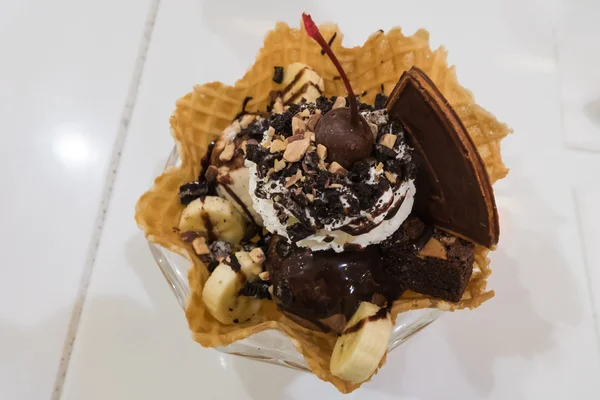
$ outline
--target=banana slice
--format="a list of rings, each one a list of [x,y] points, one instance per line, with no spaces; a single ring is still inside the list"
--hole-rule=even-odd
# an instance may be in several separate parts
[[[388,311],[368,302],[362,302],[350,320],[342,336],[338,338],[331,357],[330,366],[331,373],[340,378],[353,383],[359,383],[368,379],[376,370],[382,358],[386,352],[392,328],[391,318]]]
[[[246,213],[250,213],[255,223],[262,227],[262,217],[254,209],[251,197],[249,193],[249,169],[245,167],[241,167],[231,171],[227,171],[227,174],[231,183],[227,184],[219,184],[216,188],[217,194],[221,197],[229,200],[244,217],[247,217]],[[232,193],[238,198],[234,198],[231,193]]]
[[[283,103],[294,102],[298,103],[303,96],[308,102],[314,102],[320,96],[324,89],[324,80],[313,69],[302,63],[294,63],[287,66],[284,70],[284,78],[282,82],[283,87],[287,89],[283,94]]]
[[[216,196],[207,196],[203,199],[199,198],[191,202],[184,210],[180,219],[179,228],[182,232],[191,231],[199,233],[202,236],[209,237],[213,236],[216,239],[226,241],[234,245],[239,243],[244,237],[246,225],[246,220],[229,201]]]
[[[254,281],[258,279],[258,275],[262,272],[262,266],[259,264],[254,262],[249,252],[244,251],[240,251],[235,253],[235,255],[241,266],[241,270],[244,275],[248,281]]]
[[[228,325],[240,322],[245,322],[257,313],[261,306],[260,300],[244,296],[237,295],[243,287],[246,281],[245,273],[242,271],[235,272],[228,264],[221,263],[214,270],[206,282],[202,294],[202,298],[205,305],[212,316],[222,323]]]

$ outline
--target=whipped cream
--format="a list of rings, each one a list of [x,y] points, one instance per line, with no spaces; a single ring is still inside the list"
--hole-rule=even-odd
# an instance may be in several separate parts
[[[363,116],[383,134],[392,134],[396,136],[393,148],[384,149],[387,153],[384,160],[380,154],[376,156],[388,166],[374,157],[364,161],[358,180],[354,169],[346,173],[355,175],[352,181],[349,176],[344,178],[326,171],[306,171],[306,159],[286,164],[286,168],[293,167],[304,173],[302,180],[288,185],[290,176],[282,177],[272,167],[266,174],[263,160],[277,156],[276,152],[264,151],[263,156],[253,161],[245,160],[249,170],[249,191],[255,211],[261,215],[266,229],[283,237],[301,247],[308,247],[315,251],[332,249],[339,253],[350,247],[364,247],[382,242],[394,233],[411,212],[416,191],[413,176],[404,176],[405,167],[411,163],[410,149],[404,142],[403,133],[398,125],[392,126],[384,110],[362,112]],[[331,177],[333,184],[315,185],[310,179],[323,174]],[[260,145],[267,149],[274,139],[272,130],[266,131]],[[301,105],[297,112],[299,116],[308,109],[312,115],[316,112],[314,105]],[[299,238],[293,227],[302,225],[311,231]],[[297,205],[298,196],[310,198],[310,203]],[[326,215],[329,204],[337,208],[337,213],[331,210],[331,217]],[[365,191],[371,196],[370,201],[364,201]]]

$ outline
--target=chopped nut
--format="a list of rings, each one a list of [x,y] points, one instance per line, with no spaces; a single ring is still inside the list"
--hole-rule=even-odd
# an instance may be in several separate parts
[[[216,143],[213,150],[213,154],[215,154],[216,155],[221,153],[224,149],[226,145],[226,144],[224,140],[220,140],[216,142]]]
[[[417,256],[424,257],[430,257],[439,258],[445,260],[447,259],[447,254],[445,246],[437,239],[432,237],[419,252]]]
[[[369,127],[371,128],[371,132],[372,132],[374,138],[376,138],[378,133],[378,126],[376,124],[369,122],[368,123]]]
[[[308,152],[312,152],[316,150],[316,147],[315,146],[311,144],[308,148],[307,150]]]
[[[318,156],[321,161],[324,161],[327,156],[327,148],[321,144],[318,144],[317,147],[317,152]]]
[[[272,109],[273,113],[278,114],[282,114],[284,111],[283,102],[281,98],[282,97],[278,97],[275,102]]]
[[[396,183],[396,177],[391,173],[387,171],[384,171],[384,173],[387,179],[392,183]]]
[[[243,116],[242,119],[239,124],[242,129],[246,129],[251,122],[254,121],[255,117],[256,116],[251,114],[247,114]]]
[[[302,119],[298,117],[294,117],[293,119],[292,117],[292,131],[295,135],[296,134],[300,133],[300,131],[306,131],[306,124]]]
[[[379,144],[383,145],[391,149],[393,149],[393,147],[396,141],[397,137],[396,135],[390,134],[387,134],[383,135],[379,142]]]
[[[306,194],[306,198],[310,201],[308,202],[313,202],[314,200],[314,195],[312,194]]]
[[[301,139],[303,140],[298,140],[291,143],[286,148],[283,156],[286,161],[291,162],[295,162],[300,160],[304,155],[308,148],[310,144],[310,140],[306,139]]]
[[[343,185],[337,183],[331,184],[325,187],[332,188],[336,189],[343,188]]]
[[[203,237],[199,237],[195,239],[194,239],[192,243],[193,248],[197,255],[206,255],[211,253],[206,243],[206,239]]]
[[[275,129],[271,126],[270,126],[267,131],[267,137],[268,139],[272,139],[272,138],[275,133]]]
[[[296,134],[286,139],[287,143],[288,144],[298,140],[301,140],[305,138],[305,135],[303,134]]]
[[[260,248],[254,248],[254,249],[250,251],[250,256],[253,261],[258,264],[262,264],[265,261],[266,257],[262,249]]]
[[[315,113],[317,114],[312,114],[309,118],[306,124],[309,130],[314,131],[315,131],[316,126],[322,115],[319,113]]]
[[[292,176],[287,178],[285,182],[285,187],[288,188],[295,184],[297,182],[303,177],[302,173],[300,169],[298,169],[296,174]]]
[[[377,172],[377,173],[381,171],[382,171],[382,170],[384,166],[384,164],[380,162],[377,166],[376,165],[375,172]]]
[[[264,271],[259,274],[258,275],[260,279],[264,281],[268,281],[270,279],[270,275],[268,271]]]
[[[206,180],[209,182],[213,182],[217,178],[219,171],[217,167],[213,165],[210,165],[207,169],[205,175]]]
[[[247,142],[245,139],[240,145],[240,149],[242,150],[244,155],[246,154],[246,150]]]
[[[301,113],[298,114],[302,117],[310,117],[310,112],[308,108],[304,109]]]
[[[329,172],[336,173],[344,175],[347,174],[348,171],[338,163],[334,161],[334,162],[331,163],[329,167]]]
[[[439,301],[436,306],[437,308],[443,311],[448,311],[451,309],[451,305],[449,302],[445,301],[441,300],[443,301]]]
[[[285,168],[286,165],[285,161],[281,160],[275,160],[274,164],[274,168],[273,168],[275,172],[277,172]]]
[[[306,131],[304,134],[304,137],[309,139],[311,142],[315,142],[315,133],[310,131]]]
[[[336,108],[346,107],[346,100],[344,97],[340,96],[338,96],[335,101],[332,107],[332,109],[338,109]]]
[[[441,242],[446,245],[451,245],[455,243],[457,238],[454,236],[442,236],[439,238],[440,242]]]
[[[236,119],[229,127],[225,129],[224,134],[227,137],[231,137],[241,132],[241,129],[240,122]]]
[[[286,150],[286,144],[282,141],[278,139],[272,141],[270,149],[270,153],[274,153]]]
[[[274,299],[275,296],[274,295],[274,286],[272,285],[271,285],[268,287],[268,291]]]
[[[232,159],[235,148],[234,143],[230,143],[226,145],[224,149],[219,156],[220,161],[229,161]]]

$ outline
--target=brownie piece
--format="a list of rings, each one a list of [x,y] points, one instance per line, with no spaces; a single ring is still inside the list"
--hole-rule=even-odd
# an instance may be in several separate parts
[[[474,257],[474,244],[442,231],[427,226],[417,218],[412,217],[406,220],[398,231],[382,244],[385,268],[389,270],[398,269],[397,273],[402,277],[408,288],[416,292],[454,302],[459,301],[466,288],[472,272]]]

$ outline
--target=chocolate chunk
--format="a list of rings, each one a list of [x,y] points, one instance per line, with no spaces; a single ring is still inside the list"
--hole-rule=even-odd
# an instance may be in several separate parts
[[[408,143],[420,157],[420,167],[415,183],[417,190],[413,212],[443,228],[487,247],[492,247],[498,242],[499,232],[498,216],[492,187],[484,164],[470,136],[454,110],[429,78],[418,68],[414,67],[403,74],[393,91],[387,106],[390,116],[401,121],[405,128]]]
[[[286,208],[286,210],[290,213],[304,225],[307,227],[311,226],[311,222],[308,218],[302,205],[298,204],[295,197],[294,198],[293,192],[282,197],[281,201],[281,205]]]
[[[295,242],[303,239],[317,232],[312,228],[304,224],[300,223],[296,223],[286,228],[291,240]]]
[[[247,282],[244,287],[240,290],[239,295],[244,296],[260,299],[271,299],[271,295],[268,290],[270,285],[269,283],[262,281],[254,281],[252,282]]]
[[[384,164],[385,170],[399,175],[398,180],[402,180],[402,176],[405,169],[404,165],[405,165],[401,160],[395,159],[389,159],[384,162]]]
[[[378,132],[377,143],[381,137],[386,134],[391,134],[399,136],[403,140],[396,140],[396,145],[394,148],[400,146],[404,139],[404,130],[400,122],[392,119],[388,123],[381,126]]]
[[[386,102],[388,98],[384,93],[378,93],[375,98],[374,107],[375,110],[377,110],[385,108]]]
[[[284,76],[284,68],[281,66],[275,66],[274,68],[273,81],[277,83],[277,84],[281,84],[283,80]]]
[[[330,100],[326,97],[325,96],[321,96],[317,98],[316,103],[317,108],[320,110],[323,115],[330,111],[332,109],[333,103],[335,100],[335,98],[332,98],[332,100]]]
[[[282,134],[286,136],[292,136],[292,128],[291,123],[292,117],[285,113],[279,114],[272,114],[269,121],[270,126],[272,126],[278,134]]]
[[[397,153],[392,149],[388,147],[378,143],[376,144],[375,145],[375,157],[377,161],[384,162],[388,160],[393,159],[397,156]]]
[[[343,216],[344,212],[344,206],[341,200],[341,197],[339,191],[335,189],[327,189],[324,193],[324,199],[327,205],[330,215],[335,218],[339,218]]]
[[[213,259],[208,262],[207,264],[207,268],[210,274],[211,273],[216,269],[216,268],[219,264],[219,261],[213,258]]]
[[[261,145],[257,144],[246,144],[246,159],[253,162],[257,164],[265,157],[269,154],[269,151]]]
[[[228,264],[234,272],[235,270],[236,272],[241,270],[241,265],[235,254],[231,254],[229,257],[229,261]]]
[[[278,134],[282,134],[286,137],[292,136],[292,120],[295,115],[300,111],[300,107],[296,104],[290,104],[287,110],[280,114],[271,114],[269,121],[269,125],[273,127]]]
[[[209,249],[211,252],[214,258],[220,261],[226,258],[230,254],[232,253],[232,248],[230,243],[223,241],[215,241],[209,245]]]
[[[315,151],[311,151],[306,153],[303,160],[304,164],[306,167],[305,172],[313,172],[318,170],[319,159],[318,155]]]
[[[370,209],[375,203],[377,199],[376,196],[375,187],[364,182],[360,182],[353,185],[353,190],[360,203],[360,206],[364,209]]]
[[[257,171],[259,178],[264,178],[267,174],[270,169],[274,167],[275,160],[281,160],[282,156],[281,152],[276,154],[267,154],[258,162],[257,167]]]
[[[371,165],[369,162],[362,160],[364,161],[359,161],[354,164],[352,168],[349,172],[348,177],[351,181],[356,183],[365,181],[369,178],[370,174]]]
[[[249,124],[247,128],[241,131],[242,134],[245,134],[251,139],[257,140],[258,142],[262,141],[265,131],[267,131],[269,127],[269,123],[267,119],[258,119]]]
[[[181,204],[186,205],[190,203],[194,200],[201,197],[208,195],[211,190],[211,183],[204,181],[194,181],[180,186],[179,197]]]

